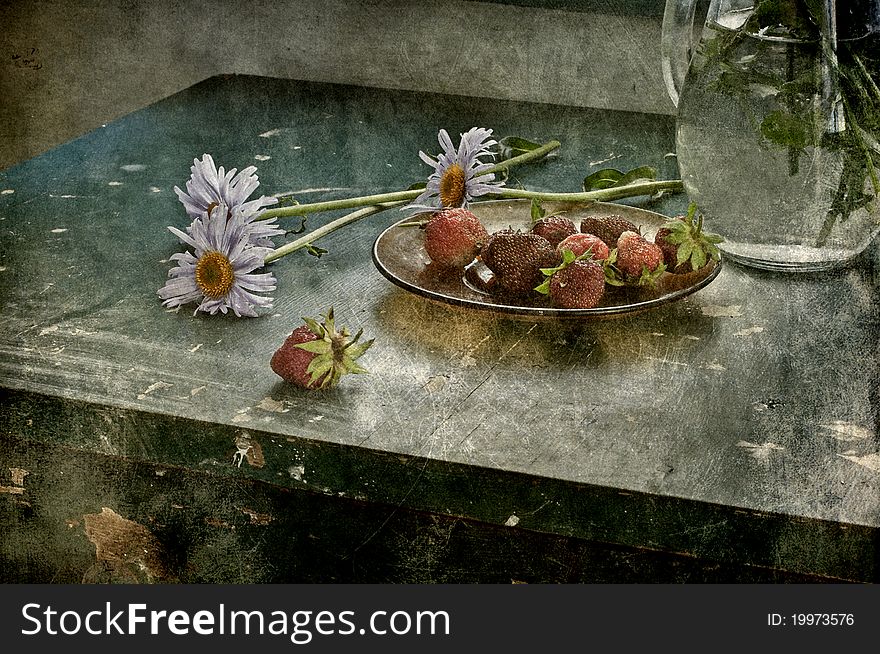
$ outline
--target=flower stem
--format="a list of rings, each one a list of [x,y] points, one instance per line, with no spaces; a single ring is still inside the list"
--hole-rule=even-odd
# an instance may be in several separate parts
[[[874,80],[860,57],[854,53],[851,54],[858,69],[863,75],[868,84],[868,87],[872,95],[875,102],[880,102],[880,88]]]
[[[630,197],[645,195],[653,195],[661,191],[679,191],[683,190],[682,180],[663,180],[661,181],[637,183],[586,192],[547,192],[508,188],[499,189],[498,196],[505,198],[521,198],[554,201],[607,201]]]
[[[362,208],[334,220],[291,242],[276,249],[265,258],[264,263],[268,264],[290,253],[309,246],[316,240],[351,223],[384,210],[404,204],[404,201],[386,202]]]
[[[475,176],[480,176],[507,170],[515,166],[534,160],[542,158],[554,150],[560,147],[561,143],[557,140],[551,140],[537,148],[506,160],[500,162]]]
[[[645,195],[652,195],[663,190],[678,191],[683,189],[681,180],[666,180],[655,182],[645,182],[587,192],[573,193],[560,193],[520,190],[521,189],[500,189],[503,198],[529,198],[554,201],[608,201],[621,198]],[[268,255],[265,260],[266,264],[273,262],[288,254],[309,246],[316,240],[338,229],[358,220],[404,204],[407,199],[403,199],[364,207],[334,220],[293,241],[278,248]]]
[[[423,188],[386,193],[297,205],[266,210],[259,216],[258,220],[306,215],[306,214],[327,211],[402,202],[414,199],[422,193]],[[482,175],[508,170],[513,167],[545,156],[550,152],[560,147],[560,142],[556,140],[551,140],[536,149],[503,161],[480,173]]]
[[[419,189],[401,191],[350,198],[297,205],[266,210],[257,219],[264,220],[275,218],[297,216],[324,211],[379,205],[385,203],[402,202],[416,198],[423,191]]]

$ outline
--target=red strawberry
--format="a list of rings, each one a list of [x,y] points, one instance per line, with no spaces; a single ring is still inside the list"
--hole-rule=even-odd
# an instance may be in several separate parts
[[[589,252],[577,258],[571,249],[563,249],[562,254],[562,261],[557,267],[541,269],[545,278],[543,283],[534,289],[538,292],[549,296],[553,305],[560,308],[573,309],[584,309],[596,307],[604,295],[606,279],[605,265],[592,261]]]
[[[719,235],[702,231],[703,215],[694,222],[694,216],[697,206],[692,202],[689,207],[687,215],[677,217],[669,221],[656,233],[654,241],[662,250],[667,269],[675,273],[685,273],[698,270],[711,260],[720,260],[720,254],[716,244],[723,240]]]
[[[355,361],[373,344],[373,339],[359,344],[360,330],[352,339],[346,327],[337,332],[334,323],[333,309],[331,307],[325,316],[324,322],[320,323],[310,318],[303,318],[305,324],[295,329],[273,355],[270,362],[271,369],[286,381],[302,387],[311,389],[332,387],[337,385],[342,376],[348,373],[363,373],[368,372]]]
[[[462,268],[473,261],[489,238],[488,232],[476,216],[470,211],[464,208],[454,208],[440,211],[434,214],[425,227],[424,246],[431,260],[440,266]]]
[[[508,230],[503,230],[492,235],[480,254],[484,263],[496,276],[495,287],[499,293],[512,296],[521,296],[529,294],[543,279],[541,268],[553,266],[558,262],[558,254],[546,239],[534,233]]]
[[[639,233],[628,231],[620,235],[617,244],[615,266],[624,276],[627,282],[643,285],[652,285],[656,279],[665,269],[663,261],[663,253],[659,246],[646,240]]]
[[[602,265],[591,261],[581,260],[576,260],[551,276],[549,287],[549,295],[554,306],[561,308],[576,309],[584,309],[596,307],[603,297],[605,288],[605,274]]]
[[[663,227],[657,231],[654,238],[654,242],[661,250],[663,254],[664,262],[671,272],[687,272],[691,271],[689,262],[686,262],[680,269],[676,269],[676,265],[678,246],[666,240],[668,236],[672,234],[671,228]],[[683,269],[686,264],[687,270]]]
[[[571,220],[560,215],[556,215],[542,218],[533,224],[531,231],[536,234],[543,237],[554,247],[561,241],[568,236],[577,233],[577,228]]]
[[[557,252],[561,257],[564,250],[571,250],[576,257],[580,257],[589,251],[592,255],[592,259],[597,260],[605,260],[609,255],[610,251],[608,246],[598,237],[592,234],[576,233],[562,240],[557,246]]]
[[[612,215],[608,216],[590,216],[583,219],[580,226],[580,231],[583,233],[593,234],[597,236],[610,248],[614,248],[620,235],[626,231],[639,232],[638,227],[630,221],[618,215]]]

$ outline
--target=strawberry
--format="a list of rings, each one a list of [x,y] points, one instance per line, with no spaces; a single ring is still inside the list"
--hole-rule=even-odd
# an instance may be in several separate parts
[[[602,266],[592,261],[576,261],[553,276],[550,281],[549,294],[554,305],[561,308],[578,309],[585,309],[592,308],[598,305],[604,295],[605,285],[605,275]]]
[[[638,227],[630,221],[618,215],[612,215],[608,216],[590,216],[583,219],[580,225],[580,231],[583,233],[593,234],[597,236],[610,248],[614,248],[620,235],[626,231],[639,232]]]
[[[544,282],[534,290],[550,296],[552,304],[556,307],[570,309],[586,309],[596,307],[604,296],[605,286],[605,271],[603,265],[592,261],[588,253],[577,257],[569,248],[563,252],[563,261],[558,267],[546,268],[541,271],[546,277]]]
[[[670,272],[688,272],[691,270],[689,262],[679,267],[676,265],[678,249],[677,245],[666,240],[672,234],[672,230],[667,227],[662,227],[656,233],[654,237],[654,243],[662,250],[664,262]],[[687,270],[684,269],[684,265],[687,265]]]
[[[562,256],[565,249],[571,250],[576,257],[578,257],[590,251],[593,260],[605,260],[609,255],[610,251],[608,246],[598,237],[592,234],[577,233],[563,239],[557,246],[557,253]]]
[[[703,221],[702,213],[694,223],[694,216],[696,212],[696,204],[690,203],[687,215],[677,217],[666,222],[655,235],[654,241],[661,249],[667,269],[674,273],[685,273],[698,270],[711,260],[719,261],[720,254],[716,244],[723,240],[720,236],[702,231]]]
[[[270,362],[271,369],[286,381],[308,389],[336,387],[343,375],[350,373],[364,373],[368,371],[355,362],[373,343],[373,339],[360,343],[361,329],[352,339],[346,327],[336,331],[332,306],[325,315],[322,324],[311,318],[302,318],[305,324],[294,329],[281,346],[273,355]]]
[[[492,235],[481,252],[481,257],[484,263],[496,276],[495,286],[501,294],[513,296],[522,296],[531,292],[543,279],[541,268],[557,265],[558,257],[555,250],[546,239],[534,233],[509,230],[502,230]]]
[[[569,236],[578,232],[577,228],[571,220],[559,215],[555,215],[542,218],[533,224],[531,231],[536,234],[543,237],[555,248],[561,240]]]
[[[488,232],[476,216],[470,211],[464,208],[454,208],[440,211],[434,214],[425,227],[424,246],[431,260],[440,266],[454,268],[462,268],[473,261],[489,238]]]
[[[615,268],[623,275],[624,281],[631,284],[646,285],[651,286],[665,269],[663,253],[659,246],[647,240],[636,232],[627,231],[619,236],[616,250],[610,257]]]

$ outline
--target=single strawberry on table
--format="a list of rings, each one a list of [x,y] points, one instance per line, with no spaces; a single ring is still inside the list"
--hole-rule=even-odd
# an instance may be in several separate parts
[[[424,229],[424,247],[432,261],[441,266],[453,268],[462,268],[472,262],[489,238],[488,232],[476,216],[466,208],[451,208],[434,213]]]
[[[332,306],[324,316],[324,321],[320,323],[311,318],[302,318],[305,324],[294,329],[281,346],[273,355],[270,362],[271,369],[286,381],[301,387],[310,389],[335,387],[345,374],[368,372],[355,361],[373,344],[373,339],[358,343],[362,333],[360,329],[353,338],[344,326],[338,331],[335,325]]]

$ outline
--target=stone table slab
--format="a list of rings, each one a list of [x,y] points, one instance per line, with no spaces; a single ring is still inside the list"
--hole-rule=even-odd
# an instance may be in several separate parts
[[[82,506],[119,511],[112,492],[93,497],[80,485],[78,504],[53,497],[54,518],[39,514],[46,493],[27,499],[47,470],[29,470],[41,450],[55,467],[65,456],[150,470],[157,478],[169,470],[213,484],[248,484],[293,502],[306,496],[370,510],[465,521],[494,530],[493,543],[509,538],[564,538],[743,569],[754,568],[832,580],[877,581],[880,514],[880,453],[878,449],[878,262],[876,244],[854,267],[829,275],[773,275],[725,264],[717,279],[690,297],[650,311],[616,318],[569,320],[521,318],[434,303],[391,285],[374,267],[369,253],[375,237],[401,214],[392,210],[361,221],[320,240],[329,253],[319,259],[300,252],[271,264],[278,281],[274,307],[256,320],[165,311],[156,295],[180,246],[165,226],[188,224],[172,187],[185,184],[193,158],[209,153],[226,168],[257,165],[263,194],[293,193],[300,202],[398,190],[427,177],[417,151],[435,152],[438,128],[457,134],[477,125],[539,141],[557,138],[564,144],[554,158],[516,169],[508,183],[541,190],[578,190],[583,177],[601,167],[656,166],[664,177],[675,177],[673,120],[669,117],[523,103],[239,76],[221,75],[0,173],[0,373],[3,450],[3,522],[16,528],[69,529],[85,544]],[[331,392],[306,392],[285,384],[268,368],[269,357],[304,315],[316,315],[332,305],[340,322],[377,340],[362,360],[370,374],[349,377]],[[687,200],[681,195],[635,204],[671,215],[683,210]],[[3,558],[20,564],[22,549],[6,545]],[[307,223],[311,229],[329,218],[318,214]],[[270,516],[286,510],[278,499]]]

